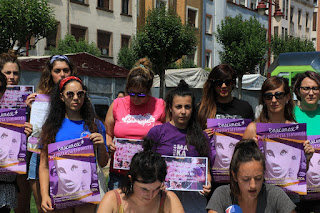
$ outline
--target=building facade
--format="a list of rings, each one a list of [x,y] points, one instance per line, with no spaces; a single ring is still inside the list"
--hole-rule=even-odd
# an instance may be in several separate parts
[[[101,52],[103,58],[112,63],[117,64],[117,55],[121,47],[130,45],[132,37],[136,32],[137,26],[136,17],[137,15],[136,0],[70,0],[66,1],[62,0],[49,0],[50,5],[53,7],[55,13],[55,17],[58,23],[57,31],[53,33],[46,38],[41,40],[37,43],[35,48],[29,51],[29,55],[35,55],[39,56],[47,54],[47,50],[52,46],[55,47],[60,39],[64,38],[66,34],[74,35],[77,40],[83,38],[90,43],[92,42],[96,43]]]

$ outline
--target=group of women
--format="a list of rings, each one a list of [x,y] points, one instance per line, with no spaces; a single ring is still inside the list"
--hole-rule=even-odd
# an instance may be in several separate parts
[[[129,171],[114,169],[111,157],[109,189],[113,190],[105,195],[97,212],[129,212],[133,211],[146,212],[208,212],[223,212],[230,204],[237,204],[246,212],[294,212],[295,205],[281,189],[264,183],[265,159],[256,144],[256,122],[265,123],[282,123],[307,122],[307,135],[318,134],[308,125],[316,122],[316,117],[320,115],[317,103],[320,98],[320,76],[313,72],[306,72],[297,79],[294,91],[301,102],[300,106],[294,106],[289,86],[285,79],[278,77],[267,78],[262,87],[260,102],[262,110],[258,119],[250,124],[244,134],[245,139],[237,144],[230,166],[230,186],[218,186],[211,177],[208,169],[208,181],[201,192],[167,192],[162,185],[166,175],[166,165],[160,155],[187,157],[210,157],[209,139],[215,133],[205,126],[208,118],[227,118],[254,119],[254,113],[249,103],[231,96],[235,86],[236,72],[228,65],[223,64],[214,67],[204,86],[202,100],[196,107],[195,98],[185,81],[181,80],[177,88],[170,91],[165,101],[151,96],[153,75],[151,62],[145,58],[139,60],[134,68],[129,72],[125,89],[126,96],[115,99],[108,111],[104,124],[96,118],[87,94],[87,89],[76,75],[76,70],[68,58],[62,54],[49,58],[41,77],[37,93],[31,94],[25,101],[32,111],[32,103],[38,94],[50,95],[50,107],[47,118],[43,126],[40,139],[42,143],[40,156],[33,153],[29,162],[28,175],[39,212],[54,211],[49,194],[48,144],[56,142],[89,136],[97,151],[97,163],[103,168],[117,148],[113,138],[122,138],[144,140],[145,151],[138,153],[133,157]],[[0,198],[0,208],[10,209],[16,207],[14,198],[18,198],[18,203],[28,200],[30,196],[30,192],[13,197],[11,202]],[[14,74],[14,69],[4,69],[13,62],[5,62],[0,66],[1,72],[9,75],[6,82],[1,80],[1,89],[11,82],[17,82],[14,77],[10,77],[10,70]],[[96,208],[93,204],[60,210],[59,212],[94,212]],[[10,185],[14,187],[14,176],[8,182],[5,175],[0,175],[0,188]],[[304,150],[309,161],[315,149],[305,141]],[[25,134],[29,135],[32,129],[27,122]],[[19,185],[20,192],[28,185]],[[208,205],[206,202],[214,190]],[[17,61],[17,72],[19,77],[19,66]],[[6,195],[0,190],[0,197]]]

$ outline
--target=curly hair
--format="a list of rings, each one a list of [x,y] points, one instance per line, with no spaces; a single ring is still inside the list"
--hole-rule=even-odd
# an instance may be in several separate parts
[[[66,60],[61,58],[59,58],[53,61],[54,62],[51,61],[54,56],[51,56],[47,61],[44,69],[42,72],[38,86],[38,90],[40,93],[49,95],[54,87],[55,85],[52,77],[51,72],[52,71],[56,61],[62,61],[66,62],[69,67],[71,74],[70,72],[70,76],[72,76],[77,74],[76,68],[70,60],[71,59]]]
[[[146,58],[142,58],[136,63],[134,68],[130,70],[130,71],[127,78],[126,89],[125,87],[126,92],[127,92],[129,88],[133,87],[140,88],[146,88],[148,93],[149,92],[150,92],[153,82],[154,74],[152,70],[152,65],[150,61]]]
[[[306,72],[299,74],[296,81],[294,85],[294,92],[296,95],[298,100],[301,101],[300,93],[300,89],[302,81],[307,77],[316,82],[319,88],[320,86],[320,77],[319,73],[312,71],[306,71]]]
[[[206,157],[208,156],[209,148],[208,142],[198,122],[196,110],[195,97],[189,88],[189,86],[184,80],[180,80],[179,86],[175,88],[170,91],[166,97],[166,113],[170,119],[171,121],[172,117],[172,113],[170,109],[173,107],[173,101],[175,96],[183,96],[181,97],[190,96],[192,99],[192,111],[191,116],[186,129],[187,134],[186,135],[186,141],[188,145],[193,145],[199,153],[201,156]]]
[[[87,87],[83,85],[83,83],[74,79],[71,79],[64,84],[60,91],[59,86],[60,81],[54,88],[51,94],[50,106],[48,116],[42,128],[40,138],[41,144],[46,145],[55,142],[55,138],[62,124],[65,117],[66,112],[66,108],[65,104],[61,99],[60,93],[64,91],[67,84],[71,82],[75,81],[79,82],[82,86],[83,90],[87,91]],[[91,102],[88,98],[87,93],[85,93],[84,102],[81,108],[80,113],[81,117],[84,121],[84,128],[86,128],[92,133],[96,132],[100,129],[99,122],[95,122],[96,118],[94,110],[93,110]]]
[[[295,105],[294,104],[288,82],[286,78],[276,76],[272,76],[264,81],[261,90],[259,102],[263,107],[261,112],[259,116],[256,120],[258,122],[264,123],[268,123],[270,119],[268,113],[267,107],[264,101],[263,97],[265,93],[269,90],[274,90],[282,86],[283,86],[285,94],[289,96],[289,100],[288,102],[285,106],[284,115],[285,119],[292,122],[296,122],[293,110]]]
[[[207,121],[208,118],[215,118],[216,114],[216,104],[218,95],[216,92],[215,87],[214,80],[225,79],[233,79],[235,85],[236,77],[236,73],[235,71],[230,65],[226,64],[222,64],[215,66],[210,73],[207,80],[204,85],[202,98],[199,107],[198,114],[198,118],[202,129],[206,129]]]

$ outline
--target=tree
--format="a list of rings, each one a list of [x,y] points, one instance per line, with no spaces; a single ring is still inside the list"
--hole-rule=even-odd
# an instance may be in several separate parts
[[[248,72],[253,71],[258,64],[265,60],[266,53],[268,46],[266,39],[266,33],[265,29],[254,16],[247,20],[243,20],[242,15],[237,15],[235,18],[228,17],[220,23],[222,24],[217,27],[217,35],[216,33],[217,40],[222,46],[224,51],[219,52],[221,62],[231,65],[237,73],[238,80],[239,98],[241,98],[242,94],[242,78],[244,74]]]
[[[41,39],[47,36],[48,33],[55,30],[57,23],[55,20],[53,10],[48,4],[47,0],[0,0],[0,52],[6,52],[11,49],[18,43],[18,51],[23,46],[32,38],[34,38],[36,43]]]
[[[152,63],[154,72],[160,76],[160,97],[164,97],[165,75],[165,71],[170,63],[178,60],[184,55],[192,54],[196,48],[197,41],[194,28],[188,25],[183,25],[179,16],[171,8],[167,9],[163,4],[159,8],[155,8],[147,12],[146,24],[139,29],[133,43],[133,49],[137,52],[139,57],[148,57]]]
[[[314,44],[311,40],[306,39],[302,39],[298,37],[290,36],[287,35],[283,37],[276,35],[272,37],[271,42],[271,50],[274,57],[274,59],[278,57],[280,53],[293,52],[304,52],[315,51]]]
[[[55,55],[59,55],[63,54],[72,53],[86,52],[99,57],[101,54],[101,52],[94,42],[90,43],[90,44],[83,38],[82,38],[77,42],[74,36],[73,35],[69,35],[67,34],[64,39],[60,40],[59,39],[58,46],[55,48],[50,48],[50,54]]]
[[[119,51],[118,53],[117,62],[118,65],[127,68],[125,69],[131,70],[134,65],[138,59],[137,53],[131,48],[133,47],[122,47]]]

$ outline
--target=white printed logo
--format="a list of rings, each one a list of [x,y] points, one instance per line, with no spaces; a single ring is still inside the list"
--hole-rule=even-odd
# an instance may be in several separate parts
[[[139,124],[143,126],[146,125],[150,126],[151,125],[155,122],[155,118],[149,113],[147,113],[143,115],[142,114],[136,115],[127,115],[126,117],[122,118],[122,121],[128,124],[131,123],[135,123]]]

